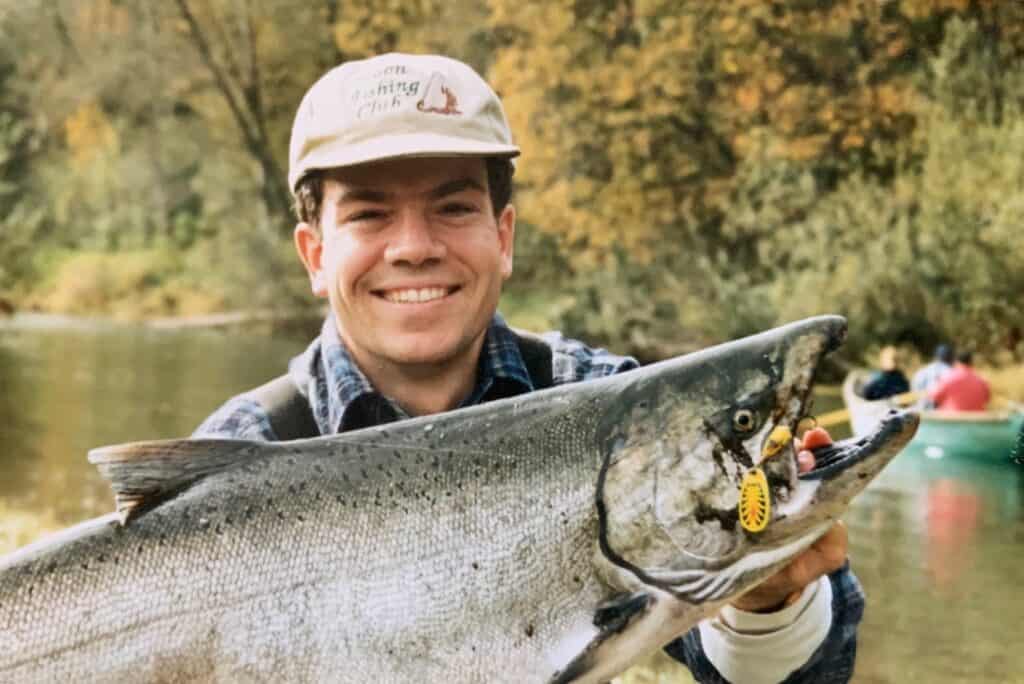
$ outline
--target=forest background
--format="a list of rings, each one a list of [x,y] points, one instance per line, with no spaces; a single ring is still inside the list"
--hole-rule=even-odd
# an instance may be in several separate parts
[[[167,0],[0,0],[0,303],[14,309],[137,317],[189,315],[241,309],[317,311],[291,244],[292,217],[285,175],[289,129],[301,95],[322,72],[343,61],[391,50],[446,53],[475,65],[502,95],[518,144],[516,269],[502,308],[520,326],[557,329],[649,360],[764,329],[806,315],[835,311],[851,318],[850,353],[857,356],[889,342],[926,351],[949,338],[991,357],[1023,359],[1024,283],[1024,3],[977,0],[692,0],[584,0],[525,3],[520,0]]]

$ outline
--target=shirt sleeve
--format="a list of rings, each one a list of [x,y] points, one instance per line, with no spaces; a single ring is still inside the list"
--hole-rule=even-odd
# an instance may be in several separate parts
[[[947,394],[949,382],[948,377],[939,381],[937,385],[929,392],[928,397],[933,404],[938,405],[945,399],[945,395]]]
[[[277,441],[277,436],[272,426],[268,415],[260,404],[244,396],[236,396],[228,401],[207,418],[203,422],[192,434],[192,438],[226,437],[262,441]]]
[[[928,367],[916,371],[912,377],[911,384],[912,391],[922,391],[927,388],[928,372]]]
[[[605,349],[590,347],[577,340],[564,337],[559,331],[545,333],[541,336],[552,349],[552,376],[555,385],[599,378],[635,369],[640,365],[635,358],[613,354]]]
[[[686,665],[697,681],[711,684],[783,682],[787,684],[841,684],[849,681],[852,675],[856,652],[856,629],[863,615],[864,595],[859,583],[847,565],[807,589],[796,604],[774,614],[756,615],[728,608],[716,619],[703,622],[682,637],[670,643],[665,649],[670,656]]]

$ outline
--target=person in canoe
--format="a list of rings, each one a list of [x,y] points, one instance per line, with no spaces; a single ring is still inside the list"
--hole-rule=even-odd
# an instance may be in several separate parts
[[[935,350],[933,360],[916,371],[911,382],[911,390],[920,393],[925,393],[931,390],[952,369],[954,361],[954,350],[949,344],[939,344]]]
[[[972,352],[963,351],[958,354],[956,362],[952,369],[929,393],[929,400],[938,410],[949,411],[985,411],[991,396],[991,392],[988,382],[975,371],[972,365]]]
[[[906,376],[898,366],[896,349],[891,346],[885,346],[881,351],[879,357],[879,370],[873,373],[863,387],[862,392],[864,398],[870,400],[879,400],[905,393],[911,389]]]

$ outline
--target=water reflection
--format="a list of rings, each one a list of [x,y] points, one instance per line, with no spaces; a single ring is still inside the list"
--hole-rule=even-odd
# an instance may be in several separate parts
[[[0,500],[12,508],[51,509],[60,521],[71,522],[106,511],[110,506],[110,491],[86,460],[88,448],[111,443],[188,435],[200,421],[228,397],[283,372],[288,359],[303,348],[305,342],[207,330],[159,331],[133,325],[81,324],[41,317],[22,317],[0,328],[0,442],[5,446],[0,456]]]
[[[919,677],[924,681],[961,682],[1024,682],[1024,655],[1015,647],[1024,635],[1019,617],[1024,613],[1024,599],[1020,591],[1019,545],[1024,535],[1024,469],[1011,465],[980,464],[949,457],[932,461],[919,452],[902,453],[855,504],[846,519],[851,531],[851,556],[869,597],[862,630],[857,682],[897,682]]]
[[[1024,593],[1020,589],[1020,552],[1024,537],[1024,467],[984,465],[950,458],[932,459],[908,452],[898,457],[848,512],[852,563],[869,596],[861,633],[856,682],[1024,682],[1024,655],[1017,646],[1024,641]],[[282,339],[205,330],[156,331],[137,326],[75,325],[36,318],[0,326],[0,445],[0,513],[17,511],[65,524],[111,510],[109,490],[85,459],[86,450],[97,445],[185,435],[228,396],[261,383],[284,369],[287,359],[304,347],[305,338]],[[838,398],[825,394],[817,399],[820,412],[834,408]]]

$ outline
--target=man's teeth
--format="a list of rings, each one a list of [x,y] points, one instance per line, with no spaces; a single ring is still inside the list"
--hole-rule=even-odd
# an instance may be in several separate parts
[[[411,303],[426,302],[442,298],[448,294],[446,288],[422,288],[420,289],[392,290],[384,293],[384,296],[388,301],[396,303]]]

